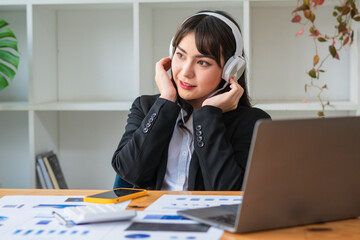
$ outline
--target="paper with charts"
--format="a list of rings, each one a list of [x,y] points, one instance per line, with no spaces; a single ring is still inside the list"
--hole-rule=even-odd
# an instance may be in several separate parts
[[[156,211],[152,212],[147,211],[142,212],[138,211],[138,215],[133,220],[75,225],[71,227],[67,227],[63,225],[51,214],[54,210],[62,215],[64,208],[82,205],[91,205],[94,203],[87,203],[83,202],[83,196],[6,196],[0,199],[0,239],[13,240],[19,240],[23,239],[32,240],[50,240],[54,239],[59,240],[79,240],[84,239],[88,240],[109,239],[154,239],[158,240],[167,239],[176,239],[180,240],[191,239],[205,239],[209,240],[221,238],[223,231],[209,226],[185,219],[173,212]],[[124,210],[130,201],[118,204],[124,204]]]
[[[240,204],[242,201],[242,196],[238,195],[233,196],[219,195],[176,195],[164,194],[158,199],[148,207],[147,207],[145,211],[171,211],[175,212],[179,210],[192,209],[196,208],[218,206],[223,205]]]

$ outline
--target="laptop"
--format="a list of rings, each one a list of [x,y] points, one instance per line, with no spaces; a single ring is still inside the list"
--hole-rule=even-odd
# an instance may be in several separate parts
[[[232,232],[238,232],[242,233],[316,223],[360,217],[360,117],[337,117],[332,118],[268,121],[270,120],[259,120],[255,125],[243,187],[244,194],[241,205],[231,205],[178,211],[178,214],[187,218]]]

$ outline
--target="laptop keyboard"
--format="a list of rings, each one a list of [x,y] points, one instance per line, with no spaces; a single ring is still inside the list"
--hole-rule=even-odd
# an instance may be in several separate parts
[[[214,221],[222,223],[233,226],[235,225],[236,215],[232,214],[226,214],[222,215],[210,217],[208,218]]]

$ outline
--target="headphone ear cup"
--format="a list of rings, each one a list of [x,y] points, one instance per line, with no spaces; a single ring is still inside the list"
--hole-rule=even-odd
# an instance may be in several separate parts
[[[236,65],[236,68],[234,68],[235,71],[231,73],[230,77],[231,76],[233,75],[237,77],[237,79],[241,77],[243,74],[245,70],[246,66],[246,62],[244,58],[242,57],[238,57],[238,61]]]
[[[169,51],[169,56],[171,60],[173,57],[173,37],[170,42]]]
[[[231,76],[236,76],[237,79],[242,75],[246,67],[246,63],[243,57],[237,56],[239,57],[234,57],[234,56],[230,58],[226,63],[223,70],[222,77],[228,83]]]

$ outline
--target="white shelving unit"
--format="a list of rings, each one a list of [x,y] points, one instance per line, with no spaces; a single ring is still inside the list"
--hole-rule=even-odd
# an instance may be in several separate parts
[[[308,35],[308,26],[304,27],[305,33],[301,36],[295,37],[295,33],[301,29],[300,25],[290,22],[292,10],[297,1],[251,1],[250,20],[250,36],[251,42],[250,49],[251,63],[250,92],[256,106],[268,110],[274,118],[314,117],[321,108],[316,98],[317,92],[309,88],[309,93],[305,95],[304,86],[309,79],[306,73],[311,67],[315,49],[312,40]],[[359,67],[358,58],[359,52],[358,29],[355,43],[349,48],[344,49],[339,53],[341,62],[329,58],[324,65],[325,72],[320,79],[325,79],[329,89],[323,93],[323,100],[329,100],[331,105],[326,108],[326,116],[359,114]],[[316,22],[322,32],[333,33],[336,20],[332,15],[333,6],[339,1],[327,1],[326,5],[319,7],[316,13]],[[320,57],[325,57],[328,52],[328,44],[318,44]],[[352,27],[359,29],[355,22]],[[307,103],[302,103],[303,99],[307,99]]]
[[[36,186],[35,175],[35,156],[41,152],[52,150],[58,155],[65,176],[70,188],[87,189],[111,189],[115,175],[110,163],[114,151],[123,133],[129,109],[133,100],[139,95],[158,93],[154,80],[154,67],[157,60],[168,54],[169,43],[177,28],[185,18],[200,10],[207,9],[219,9],[229,12],[240,24],[244,37],[245,50],[248,59],[249,89],[254,104],[270,113],[274,119],[284,118],[315,117],[320,105],[312,95],[306,95],[303,89],[307,78],[305,72],[309,67],[313,55],[312,40],[306,36],[294,37],[300,26],[290,22],[292,10],[295,6],[295,1],[275,0],[269,1],[247,0],[240,1],[192,0],[177,1],[149,0],[6,0],[0,2],[0,17],[6,19],[18,38],[21,57],[18,73],[12,85],[0,92],[0,186],[8,188],[32,188]],[[351,48],[341,52],[340,64],[334,60],[328,61],[325,75],[329,89],[324,96],[332,105],[326,112],[327,116],[359,115],[360,90],[359,77],[359,35],[356,31],[356,40]],[[318,15],[322,25],[329,29],[334,25],[330,22],[332,3],[320,8]],[[305,98],[309,101],[305,104],[300,102]]]

